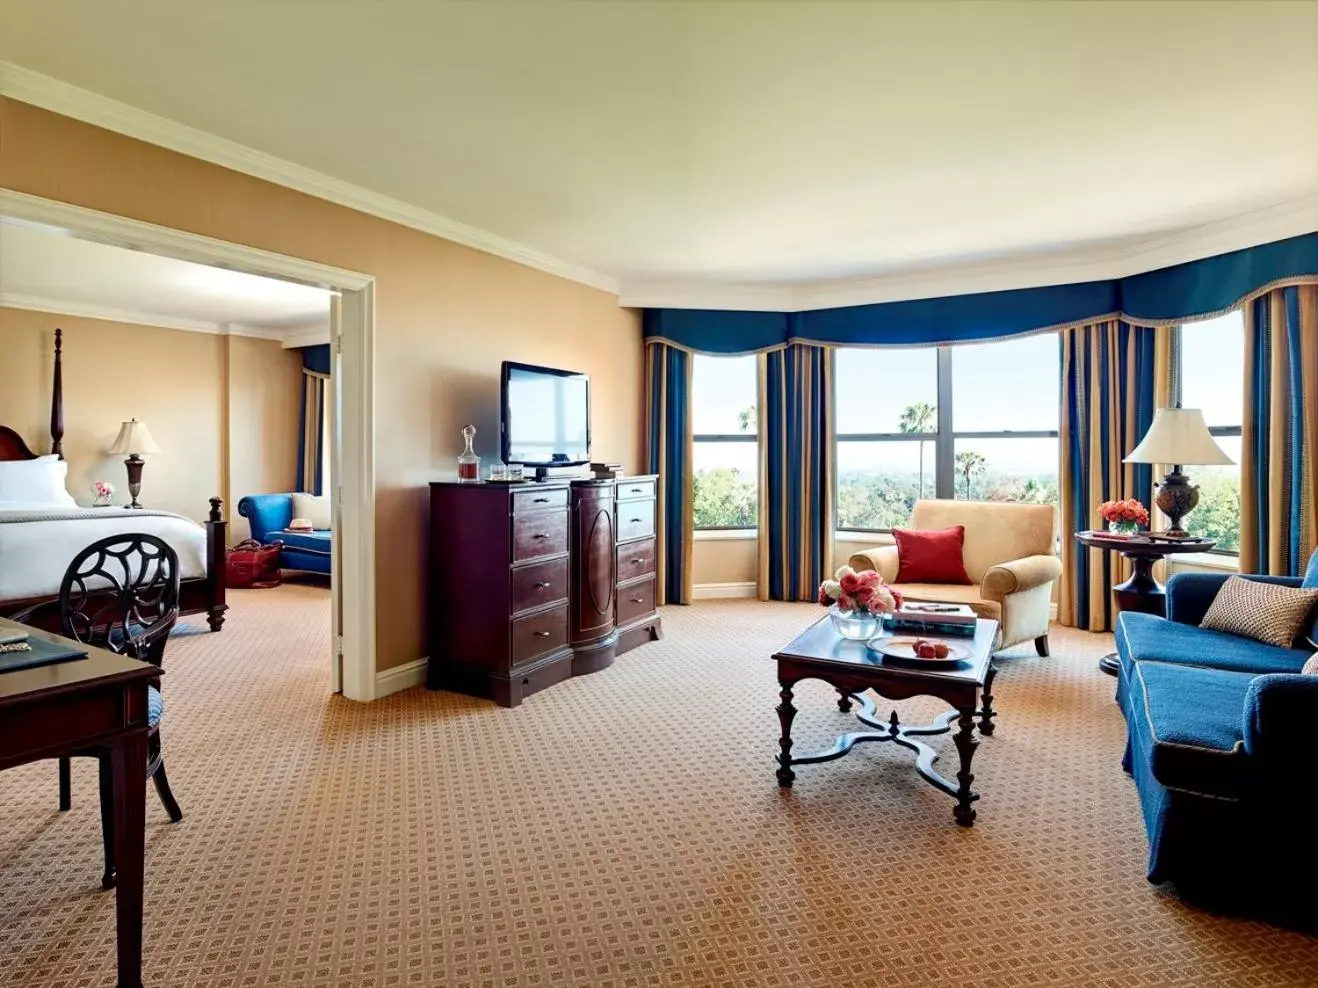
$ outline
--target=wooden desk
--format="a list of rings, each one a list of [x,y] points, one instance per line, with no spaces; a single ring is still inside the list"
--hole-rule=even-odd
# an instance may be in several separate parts
[[[0,674],[0,769],[102,746],[109,750],[113,782],[115,857],[118,874],[116,898],[118,988],[141,987],[146,772],[147,760],[147,684],[162,672],[152,665],[99,649],[90,648],[85,659]],[[0,618],[0,630],[28,629],[32,636],[76,646],[66,639]],[[56,791],[52,773],[52,800]]]

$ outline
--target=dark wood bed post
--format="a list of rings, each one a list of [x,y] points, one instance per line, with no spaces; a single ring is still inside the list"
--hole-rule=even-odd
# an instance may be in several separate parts
[[[205,525],[207,542],[207,580],[210,590],[207,619],[211,632],[219,632],[223,626],[227,609],[226,597],[227,581],[226,558],[226,531],[227,525],[222,513],[223,499],[213,496],[209,499],[210,511]]]
[[[62,384],[62,329],[56,328],[54,332],[54,362],[53,371],[51,416],[50,420],[51,452],[63,459],[62,448],[62,441],[64,433],[64,418]]]

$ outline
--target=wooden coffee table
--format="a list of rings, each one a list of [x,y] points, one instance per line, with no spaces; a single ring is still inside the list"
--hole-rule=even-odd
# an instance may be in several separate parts
[[[974,736],[977,716],[980,735],[990,735],[994,732],[992,684],[997,670],[991,659],[998,627],[995,621],[979,619],[974,639],[957,639],[973,646],[973,657],[957,667],[928,668],[891,664],[862,643],[841,638],[826,615],[772,657],[777,662],[781,702],[777,708],[781,729],[777,776],[780,787],[791,787],[796,777],[792,767],[840,759],[859,743],[892,742],[916,753],[916,770],[927,782],[956,799],[954,818],[959,825],[971,827],[977,815],[973,805],[980,795],[973,791],[972,757],[980,741]],[[829,750],[792,758],[791,725],[797,711],[793,704],[793,686],[803,679],[820,679],[839,692],[838,709],[845,714],[858,704],[857,721],[873,730],[842,734]],[[901,726],[895,710],[886,723],[878,717],[874,701],[864,694],[869,690],[893,701],[926,695],[942,699],[954,708],[926,725],[914,727]],[[933,769],[939,753],[918,738],[950,732],[953,719],[958,727],[954,737],[960,763],[955,785]]]

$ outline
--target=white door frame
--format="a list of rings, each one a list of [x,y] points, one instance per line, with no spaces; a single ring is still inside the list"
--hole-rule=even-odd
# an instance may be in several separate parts
[[[374,283],[372,276],[0,188],[0,215],[56,227],[85,240],[338,291],[339,298],[331,313],[331,344],[338,353],[341,447],[338,457],[331,452],[332,550],[343,604],[341,633],[342,675],[341,689],[346,698],[367,702],[375,698],[376,599],[375,594]]]

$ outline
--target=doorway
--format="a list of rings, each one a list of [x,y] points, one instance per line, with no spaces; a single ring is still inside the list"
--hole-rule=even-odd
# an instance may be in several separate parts
[[[375,661],[374,458],[373,345],[374,279],[366,275],[11,191],[0,189],[0,217],[50,227],[69,237],[331,291],[329,339],[331,370],[326,405],[331,525],[331,581],[332,631],[327,682],[331,690],[353,700],[370,701],[376,697]]]

